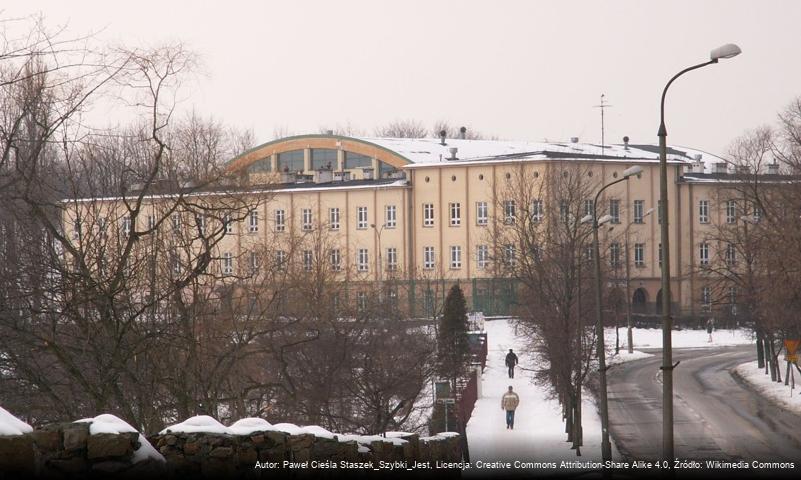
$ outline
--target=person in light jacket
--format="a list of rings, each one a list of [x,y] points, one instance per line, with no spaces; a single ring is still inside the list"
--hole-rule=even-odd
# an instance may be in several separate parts
[[[519,397],[517,393],[513,391],[513,387],[509,386],[507,392],[502,396],[501,409],[506,411],[506,417],[507,429],[514,429],[514,420],[515,410],[519,404]]]

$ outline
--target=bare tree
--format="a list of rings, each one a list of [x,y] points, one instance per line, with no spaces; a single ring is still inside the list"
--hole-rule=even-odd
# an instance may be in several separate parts
[[[373,134],[378,137],[403,138],[423,138],[427,136],[427,129],[419,121],[408,119],[410,120],[395,120],[383,126],[376,127]]]

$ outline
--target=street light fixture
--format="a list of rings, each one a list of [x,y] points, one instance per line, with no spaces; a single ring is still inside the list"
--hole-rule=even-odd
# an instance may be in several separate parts
[[[671,335],[672,327],[670,281],[668,210],[667,173],[667,148],[666,143],[667,131],[664,120],[665,100],[668,89],[676,79],[687,72],[717,63],[721,59],[731,58],[741,53],[741,49],[735,44],[726,44],[711,51],[709,61],[686,68],[672,77],[666,85],[662,93],[660,107],[660,124],[658,132],[660,157],[660,212],[661,220],[660,231],[662,254],[661,284],[662,300],[663,354],[662,366],[663,394],[663,459],[667,461],[672,465],[675,457],[674,452],[673,425],[673,370],[675,366],[672,361],[672,340]]]
[[[640,174],[642,170],[641,166],[636,165],[624,170],[622,177],[602,187],[597,193],[592,203],[593,240],[595,275],[595,283],[597,354],[599,367],[599,384],[600,408],[602,432],[602,459],[606,461],[611,460],[611,444],[609,438],[608,398],[606,372],[604,332],[603,327],[601,297],[601,280],[600,251],[598,233],[599,227],[613,218],[609,213],[598,219],[597,212],[597,204],[600,196],[604,190],[618,183],[629,180],[632,176]],[[588,218],[584,217],[583,221]]]

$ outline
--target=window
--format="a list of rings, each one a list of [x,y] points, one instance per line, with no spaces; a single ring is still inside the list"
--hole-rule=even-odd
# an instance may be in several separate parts
[[[177,234],[181,231],[181,219],[180,214],[176,213],[174,213],[171,217],[171,221],[173,232]]]
[[[340,226],[340,212],[338,206],[333,208],[329,208],[329,228],[332,230],[339,230]]]
[[[310,250],[304,250],[303,253],[303,266],[305,271],[308,272],[312,271],[313,263],[313,252]]]
[[[307,231],[312,230],[312,210],[305,208],[301,210],[302,224],[302,230]]]
[[[293,151],[285,152],[277,154],[277,167],[279,172],[301,172],[305,169],[304,160],[304,150],[295,150]]]
[[[514,224],[516,220],[516,205],[514,200],[505,200],[504,203],[504,222],[507,224]]]
[[[423,227],[430,227],[434,225],[434,208],[433,204],[423,204]]]
[[[544,216],[543,203],[541,199],[532,200],[531,218],[533,222],[538,223],[542,221]]]
[[[435,262],[434,247],[424,247],[424,269],[433,269],[435,266]]]
[[[537,261],[541,261],[542,257],[542,247],[538,244],[533,244],[531,247],[531,253],[533,258]]]
[[[759,223],[762,217],[762,210],[759,205],[754,204],[753,209],[753,219],[754,223]]]
[[[449,203],[450,219],[450,226],[459,226],[461,222],[461,212],[460,203]]]
[[[633,222],[640,224],[644,223],[644,200],[634,200],[633,205]]]
[[[124,236],[126,236],[130,235],[131,231],[131,227],[132,221],[131,216],[126,216],[123,218],[122,231]]]
[[[561,201],[560,202],[560,218],[562,222],[566,224],[569,223],[569,205],[567,201],[563,200]]]
[[[258,232],[258,223],[259,225],[258,211],[254,210],[250,212],[249,219],[249,225],[248,229],[249,233],[254,233]]]
[[[709,244],[705,242],[700,244],[699,251],[699,260],[701,265],[709,265]]]
[[[397,210],[395,205],[386,205],[385,208],[385,215],[384,228],[395,228],[397,221]]]
[[[202,215],[199,214],[195,215],[195,220],[196,226],[201,234],[204,234],[206,231],[206,219],[205,215]]]
[[[594,247],[591,245],[586,245],[585,248],[584,255],[586,260],[591,262],[594,258]]]
[[[275,212],[275,232],[284,232],[286,228],[286,219],[285,210],[281,209],[277,209]]]
[[[228,213],[224,215],[223,223],[224,225],[224,230],[226,234],[230,234],[233,233],[233,222],[231,218],[231,215],[232,214]]]
[[[736,200],[728,200],[726,203],[726,224],[732,224],[736,222]]]
[[[487,202],[476,202],[476,223],[480,226],[487,225],[488,221],[488,207]]]
[[[327,169],[332,170],[337,168],[337,150],[331,149],[311,149],[310,153],[311,157],[311,169],[316,170]]]
[[[372,158],[367,156],[355,153],[349,152],[345,152],[345,156],[344,169],[352,169],[359,168],[372,167]]]
[[[363,291],[361,291],[357,293],[357,307],[359,311],[363,311],[367,309],[367,293]]]
[[[593,214],[593,205],[594,203],[592,199],[586,199],[583,204],[584,206],[583,211],[584,209],[584,216],[592,216]]]
[[[513,267],[516,263],[516,255],[515,246],[511,244],[504,245],[504,260],[507,267]]]
[[[223,256],[223,266],[222,270],[224,275],[229,275],[233,274],[233,257],[231,252],[225,252]]]
[[[711,288],[707,286],[702,288],[702,295],[701,302],[704,307],[709,308],[711,304]]]
[[[609,214],[612,218],[610,223],[616,224],[620,224],[620,200],[610,200],[609,205]]]
[[[341,255],[339,249],[332,249],[330,252],[330,257],[331,269],[334,271],[341,271]]]
[[[156,224],[156,219],[154,215],[147,215],[147,222],[148,230],[151,230],[155,228]]]
[[[634,254],[634,263],[635,267],[644,267],[645,265],[644,255],[645,245],[644,243],[635,243]]]
[[[479,269],[484,269],[487,267],[489,254],[488,247],[487,245],[477,245],[477,265]]]
[[[272,166],[271,157],[270,156],[260,159],[253,163],[248,167],[248,173],[257,173],[268,172],[272,171]]]
[[[107,226],[107,222],[105,217],[98,217],[97,221],[98,229],[101,234],[105,234]]]
[[[389,247],[386,251],[387,263],[387,271],[396,271],[398,265],[397,252],[397,248],[393,247]]]
[[[734,266],[736,263],[736,249],[734,243],[728,243],[726,247],[725,254],[725,261],[728,266]]]
[[[709,223],[709,200],[699,200],[699,223],[704,224]]]
[[[366,229],[368,225],[368,220],[367,207],[357,207],[357,229]]]
[[[72,238],[75,239],[79,238],[81,233],[81,223],[79,219],[77,219],[73,221],[73,231]]]
[[[367,249],[362,248],[357,250],[357,261],[358,259],[357,267],[358,272],[367,272],[369,268],[369,264],[368,251]]]
[[[276,262],[275,260],[277,270],[286,270],[287,256],[286,252],[282,250],[278,250],[277,252],[276,250]]]
[[[251,251],[250,254],[250,268],[252,273],[254,273],[258,271],[260,266],[259,257],[257,252]]]
[[[450,269],[457,269],[461,268],[461,246],[450,246]]]
[[[620,265],[620,242],[614,242],[610,244],[610,266],[614,268]]]
[[[174,250],[170,250],[170,261],[172,268],[173,273],[176,275],[180,275],[182,270],[180,255]]]

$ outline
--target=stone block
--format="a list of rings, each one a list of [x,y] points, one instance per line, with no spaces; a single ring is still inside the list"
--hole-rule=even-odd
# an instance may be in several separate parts
[[[233,448],[229,447],[216,447],[209,452],[208,456],[212,458],[228,458],[232,456],[233,452]]]
[[[238,452],[237,451],[238,464],[243,465],[241,464],[250,465],[254,465],[258,459],[258,455],[256,449],[251,447],[249,448],[240,448]]]
[[[71,424],[66,424],[63,429],[63,442],[64,450],[70,451],[83,449],[87,447],[87,441],[89,437],[89,423],[73,423]]]
[[[183,450],[184,454],[189,455],[196,455],[201,450],[201,446],[199,442],[193,441],[187,441],[183,446]]]
[[[81,456],[75,456],[75,457],[60,459],[52,459],[47,461],[45,465],[47,467],[66,474],[76,474],[87,473],[89,469],[89,464],[87,460]]]
[[[125,433],[121,434],[103,434],[91,435],[87,442],[87,458],[91,459],[106,458],[118,458],[129,459],[133,453],[134,445],[137,441],[139,435],[135,433]]]
[[[61,441],[61,433],[57,430],[51,430],[43,429],[41,430],[35,430],[32,434],[33,440],[37,449],[41,452],[51,452],[60,450],[62,448]]]
[[[22,435],[18,436],[4,436],[0,437],[0,472],[31,473],[35,470],[33,439],[31,435]]]

